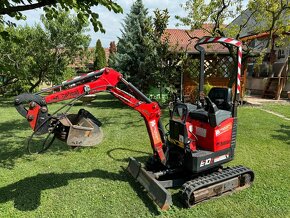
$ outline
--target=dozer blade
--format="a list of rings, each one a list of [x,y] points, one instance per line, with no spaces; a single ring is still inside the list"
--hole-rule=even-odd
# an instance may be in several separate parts
[[[145,170],[140,163],[135,160],[134,158],[130,157],[129,164],[127,168],[127,171],[145,188],[149,195],[161,209],[162,210],[168,210],[170,206],[172,203],[172,197],[170,193],[155,179],[153,174],[150,172]]]

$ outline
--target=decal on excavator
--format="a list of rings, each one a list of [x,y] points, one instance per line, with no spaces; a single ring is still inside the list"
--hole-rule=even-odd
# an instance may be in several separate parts
[[[215,163],[229,158],[230,157],[229,153],[223,155],[216,157],[215,157],[213,162]]]
[[[151,130],[154,143],[155,144],[162,143],[159,132],[158,127],[158,126],[155,120],[153,120],[149,122],[150,130]]]
[[[203,136],[201,137],[206,137],[207,131],[205,128],[197,127],[196,128],[196,135]]]
[[[232,125],[230,122],[229,124],[225,126],[220,129],[217,129],[215,133],[217,137],[218,136],[232,129]]]

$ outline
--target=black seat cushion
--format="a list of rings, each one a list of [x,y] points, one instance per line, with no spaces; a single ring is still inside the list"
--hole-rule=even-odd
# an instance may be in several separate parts
[[[189,111],[189,117],[194,120],[198,120],[202,122],[210,123],[212,127],[214,127],[220,125],[222,122],[231,117],[231,112],[224,110],[218,110],[217,112],[213,113],[209,113],[203,109],[199,109],[195,110]]]
[[[229,111],[223,110],[219,110],[214,113],[209,113],[209,122],[212,127],[215,127],[221,124],[222,122],[231,117],[231,112]]]
[[[214,87],[210,90],[208,96],[214,104],[215,103],[218,108],[224,110],[231,111],[232,107],[232,92],[230,88]]]
[[[191,119],[198,120],[204,122],[208,122],[208,112],[203,109],[195,109],[197,110],[193,110],[189,111],[189,116]]]

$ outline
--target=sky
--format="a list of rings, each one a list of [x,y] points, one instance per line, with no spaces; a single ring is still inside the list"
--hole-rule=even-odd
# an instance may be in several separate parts
[[[134,1],[135,0],[117,0],[118,4],[120,4],[123,9],[123,14],[113,14],[107,10],[100,7],[96,9],[96,12],[99,12],[101,21],[103,25],[106,30],[106,34],[98,33],[94,33],[93,28],[91,28],[90,34],[92,38],[91,44],[95,44],[96,41],[99,37],[104,47],[108,47],[111,40],[112,41],[117,41],[117,37],[121,35],[120,29],[122,29],[122,24],[126,15],[130,12],[130,8]],[[181,8],[180,4],[186,3],[186,0],[181,0],[177,1],[171,0],[143,0],[145,7],[148,8],[149,15],[153,15],[153,11],[158,8],[162,10],[167,8],[171,17],[169,21],[168,28],[176,28],[176,23],[179,22],[175,19],[175,15],[184,15],[185,11]]]
[[[109,47],[110,41],[118,41],[118,37],[122,36],[121,35],[122,24],[126,15],[130,12],[130,8],[134,1],[135,0],[117,0],[117,2],[123,9],[123,14],[116,14],[113,12],[106,9],[105,7],[101,6],[93,8],[93,11],[99,13],[99,18],[103,25],[107,33],[104,34],[100,32],[95,33],[91,24],[90,27],[90,31],[86,34],[90,35],[91,39],[90,47],[94,47],[98,38],[101,40],[103,47]],[[158,8],[162,10],[167,8],[171,17],[170,17],[169,21],[168,28],[176,28],[176,23],[179,22],[175,19],[175,15],[185,15],[185,11],[179,6],[187,1],[185,0],[180,0],[176,1],[172,0],[143,0],[143,3],[147,9],[148,8],[149,15],[153,15],[153,11]],[[36,23],[40,23],[40,16],[43,12],[42,8],[41,9],[33,10],[27,11],[23,13],[26,17],[26,21],[18,21],[15,23],[22,25],[27,24],[32,26]]]
[[[121,35],[122,24],[126,15],[130,12],[130,8],[134,1],[135,0],[119,0],[115,1],[123,8],[123,14],[116,14],[102,6],[94,7],[92,11],[99,13],[99,18],[103,25],[107,33],[104,34],[100,32],[95,33],[91,24],[90,29],[87,34],[90,35],[91,39],[90,47],[94,47],[98,38],[101,40],[103,47],[109,47],[110,41],[118,41],[118,39]],[[186,16],[187,13],[182,9],[181,4],[185,4],[186,0],[143,0],[143,3],[147,9],[148,8],[149,15],[153,15],[153,11],[158,8],[162,10],[167,8],[171,17],[170,16],[168,27],[166,28],[176,28],[176,24],[179,23],[175,18],[176,15],[182,16]],[[27,17],[26,21],[18,21],[15,23],[23,25],[27,23],[29,25],[33,25],[36,23],[40,23],[40,16],[43,12],[42,8],[41,9],[33,10],[27,11],[23,13]],[[247,5],[246,4],[248,0],[243,0],[243,5]],[[182,27],[185,28],[189,27]],[[177,28],[183,28],[179,27]]]

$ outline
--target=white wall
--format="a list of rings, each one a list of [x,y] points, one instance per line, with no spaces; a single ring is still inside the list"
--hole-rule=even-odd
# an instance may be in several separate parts
[[[267,81],[267,78],[257,78],[249,77],[247,78],[246,89],[258,93],[262,93],[264,89],[265,85]],[[288,81],[286,85],[283,90],[284,92],[290,91],[290,79],[288,79]]]

